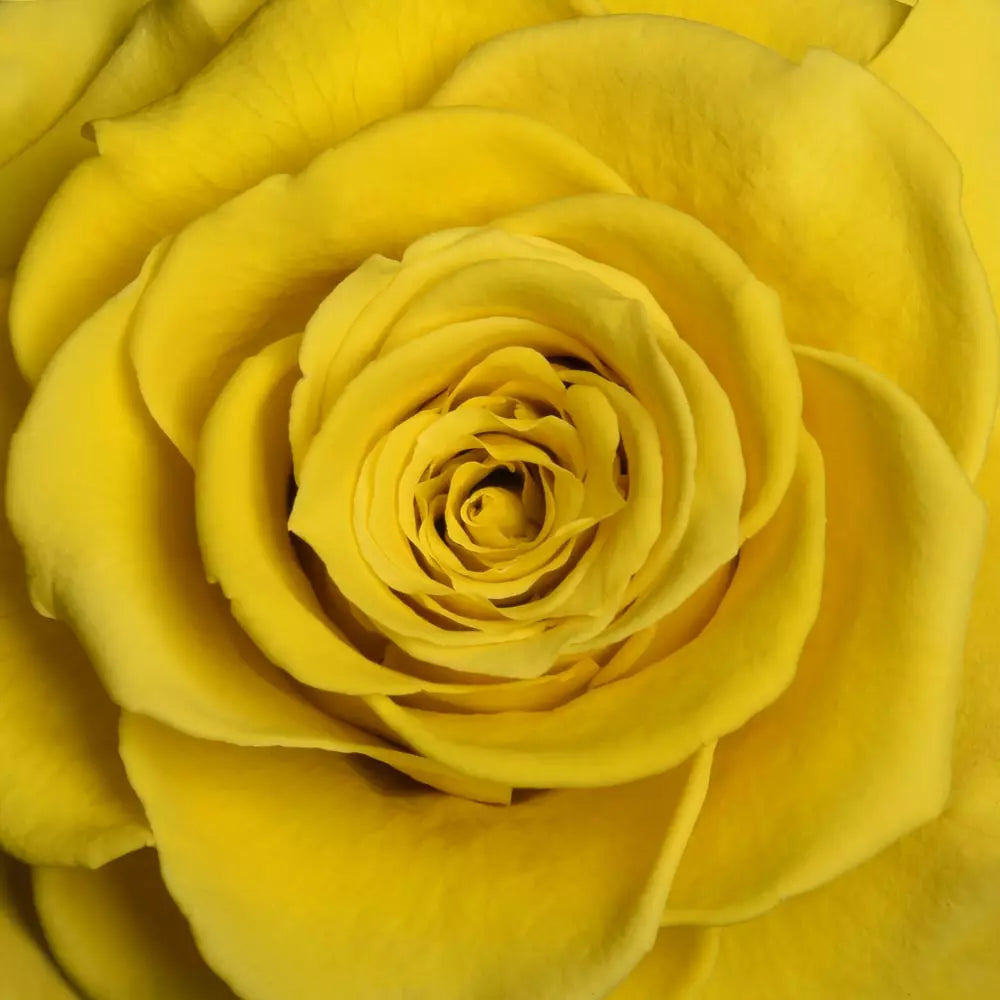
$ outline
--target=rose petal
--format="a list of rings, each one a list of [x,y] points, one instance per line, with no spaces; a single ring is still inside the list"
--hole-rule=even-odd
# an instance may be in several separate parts
[[[545,713],[500,713],[488,716],[467,716],[407,709],[382,696],[367,698],[368,705],[411,746],[464,772],[527,787],[588,786],[612,784],[659,772],[677,763],[702,744],[735,729],[779,695],[791,681],[819,604],[825,536],[822,462],[815,444],[804,435],[798,468],[781,507],[766,527],[744,544],[733,580],[713,618],[695,639],[671,655],[637,673],[587,692],[569,703]]]
[[[476,49],[435,97],[433,104],[474,104],[522,111],[566,132],[619,171],[639,193],[689,212],[723,238],[780,297],[790,340],[855,356],[900,384],[928,412],[968,472],[981,463],[996,405],[1000,343],[988,287],[961,213],[960,171],[941,139],[920,115],[873,75],[825,50],[811,51],[799,67],[735,35],[689,21],[636,15],[552,25],[511,33]]]
[[[529,119],[475,108],[424,111],[380,123],[321,156],[297,177],[274,177],[196,222],[179,235],[137,310],[131,349],[144,398],[158,423],[187,457],[192,457],[200,423],[213,397],[240,358],[278,336],[299,331],[305,318],[340,274],[357,266],[370,254],[396,252],[427,231],[465,221],[485,221],[519,207],[587,189],[623,190],[615,174],[571,141]],[[513,159],[519,166],[516,174],[508,168]],[[376,287],[383,281],[381,265]]]
[[[576,15],[578,8],[571,0],[504,0],[458,9],[448,0],[357,0],[332,4],[322,0],[269,0],[227,46],[175,96],[128,117],[98,123],[94,131],[101,156],[79,166],[52,201],[25,254],[10,321],[24,370],[35,380],[54,350],[99,304],[134,277],[151,246],[192,219],[272,174],[301,169],[311,158],[375,120],[421,105],[450,70],[472,46],[504,30]],[[100,231],[101,240],[79,240],[80,232]],[[57,280],[61,294],[50,295]]]
[[[985,96],[1000,88],[1000,8],[990,0],[920,0],[897,36],[872,63],[869,69],[896,90],[926,118],[947,142],[962,166],[962,210],[991,283],[994,302],[1000,302],[1000,210],[995,196],[997,172],[1000,167],[1000,109]]]
[[[776,702],[719,745],[710,793],[673,889],[666,919],[677,923],[739,921],[834,878],[941,811],[949,790],[951,746],[965,632],[984,531],[984,508],[945,443],[913,401],[881,376],[852,359],[810,349],[798,349],[805,399],[805,423],[823,450],[827,479],[828,544],[822,604],[792,685]]]
[[[722,930],[719,959],[703,1000],[793,1000],[805,996],[817,1000],[884,1000],[888,997],[911,997],[915,1000],[948,1000],[1000,996],[1000,955],[996,947],[996,929],[1000,924],[1000,812],[997,808],[997,789],[1000,782],[1000,684],[996,667],[1000,657],[1000,519],[992,518],[967,641],[954,753],[952,793],[943,815],[862,865],[821,888],[778,905],[767,914]],[[993,512],[1000,510],[1000,433],[995,432],[978,486]]]
[[[715,235],[695,219],[659,203],[632,196],[591,194],[562,198],[496,221],[495,226],[554,240],[589,259],[613,266],[639,279],[658,301],[683,339],[693,347],[726,392],[736,418],[747,479],[740,527],[745,538],[764,525],[777,507],[791,477],[797,451],[802,392],[782,321],[780,303],[773,291],[755,279],[744,263]]]
[[[908,12],[895,0],[757,0],[753,3],[735,3],[731,0],[601,0],[610,13],[648,13],[684,18],[711,24],[742,35],[798,61],[812,48],[827,48],[849,59],[862,63],[873,57],[895,34],[904,22]]]
[[[253,750],[194,740],[133,715],[123,725],[123,753],[130,776],[151,815],[166,884],[190,918],[206,958],[239,992],[265,1000],[298,1000],[324,993],[377,1000],[402,992],[446,1000],[530,996],[539,1000],[582,1000],[606,993],[652,945],[661,903],[708,779],[709,753],[666,775],[613,789],[543,793],[501,809],[400,788],[340,757],[299,751]]]
[[[144,712],[204,737],[254,745],[319,746],[338,753],[368,753],[419,779],[460,795],[504,802],[510,789],[495,783],[474,781],[324,715],[251,643],[230,616],[221,594],[210,586],[203,575],[194,525],[194,492],[190,468],[159,435],[137,398],[124,355],[126,323],[142,284],[161,256],[154,252],[143,275],[85,323],[47,369],[11,446],[8,515],[26,554],[33,601],[48,614],[64,616],[74,627],[113,698],[126,709]]]
[[[13,863],[0,853],[0,955],[3,959],[4,987],[16,984],[17,996],[39,1000],[78,1000],[77,996],[64,981],[22,916],[11,882]]]
[[[86,49],[80,35],[95,31],[105,18],[96,16],[93,8],[108,9],[120,29],[124,12],[140,8],[123,38],[110,37],[106,40],[116,46],[103,66],[92,66],[97,71],[77,100],[31,142],[5,163],[0,156],[0,216],[5,220],[0,235],[0,271],[14,264],[46,203],[74,165],[95,153],[90,123],[95,119],[129,113],[171,92],[208,62],[240,24],[263,0],[187,0],[183,3],[155,0],[142,5],[127,1],[84,3],[47,0],[33,3],[3,3],[2,16],[23,17],[22,11],[31,11],[45,35],[44,44],[24,47],[23,52],[40,54],[46,81],[63,81],[67,65],[66,54],[59,52],[58,39],[64,32],[72,50],[78,45]],[[59,340],[28,344],[15,334],[15,352],[23,369],[35,380]],[[19,136],[19,119],[0,112],[3,129]],[[102,299],[93,299],[92,306],[78,316],[81,321]],[[108,289],[110,294],[125,282]],[[73,252],[63,247],[63,256]]]
[[[711,973],[718,948],[718,932],[713,928],[698,928],[678,927],[661,929],[654,945],[620,986],[607,995],[606,1000],[696,1000],[701,996],[700,992]]]
[[[148,843],[150,835],[142,811],[125,777],[116,748],[117,714],[79,646],[64,628],[37,615],[29,602],[22,555],[5,521],[0,528],[0,739],[0,803],[0,842],[5,850],[34,863],[97,864]],[[5,464],[7,443],[26,400],[25,388],[17,372],[0,324],[0,465]],[[4,315],[8,286],[0,281],[0,318]]]
[[[197,950],[188,924],[167,893],[160,878],[155,850],[142,850],[94,870],[66,867],[35,867],[33,874],[35,905],[48,942],[63,969],[81,989],[96,1000],[135,1000],[140,997],[173,997],[185,1000],[236,1000],[231,990],[209,969]]]

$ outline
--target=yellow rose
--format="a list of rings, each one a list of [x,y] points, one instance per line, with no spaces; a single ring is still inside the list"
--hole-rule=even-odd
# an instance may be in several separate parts
[[[983,1000],[1000,992],[1000,776],[997,604],[1000,532],[985,516],[1000,500],[1000,443],[990,437],[997,405],[1000,122],[991,94],[1000,64],[1000,10],[992,0],[818,0],[811,2],[512,0],[466,5],[447,0],[38,0],[0,4],[0,271],[11,346],[2,362],[3,438],[9,442],[2,589],[0,844],[11,857],[0,901],[0,996],[110,1000],[243,997],[264,1000],[677,1000]]]

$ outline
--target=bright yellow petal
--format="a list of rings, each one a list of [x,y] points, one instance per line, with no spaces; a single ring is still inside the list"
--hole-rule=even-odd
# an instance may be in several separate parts
[[[597,687],[569,703],[544,713],[512,712],[480,717],[407,709],[382,696],[366,699],[379,716],[410,744],[431,757],[472,775],[499,777],[521,787],[587,786],[612,784],[655,773],[680,761],[702,744],[738,727],[789,685],[818,606],[825,537],[822,463],[814,443],[803,435],[799,464],[782,506],[766,527],[744,544],[733,580],[712,620],[697,637],[661,661],[623,679]]]
[[[68,976],[93,1000],[135,1000],[154,997],[158,1000],[236,1000],[231,990],[210,970],[198,952],[187,923],[164,888],[154,850],[141,850],[95,870],[67,867],[42,867],[33,869],[34,902],[48,943]]]
[[[646,199],[608,194],[591,194],[557,200],[497,221],[496,226],[553,240],[591,260],[613,266],[639,279],[658,301],[680,335],[696,351],[725,390],[736,417],[747,476],[742,525],[744,535],[754,534],[774,513],[791,477],[797,451],[802,398],[794,360],[783,328],[780,303],[772,290],[758,281],[728,247],[696,219]]]
[[[97,864],[150,842],[142,810],[126,780],[117,751],[117,714],[78,644],[64,627],[39,617],[28,600],[24,560],[5,520],[0,527],[0,758],[0,842],[5,850],[34,863]],[[0,469],[5,465],[7,444],[28,396],[14,365],[0,319]],[[0,318],[4,313],[9,281],[0,283]]]
[[[867,71],[824,50],[813,50],[799,67],[737,36],[689,21],[636,15],[572,22],[513,33],[477,48],[435,97],[433,104],[475,104],[521,111],[565,131],[622,173],[638,192],[696,216],[740,254],[757,277],[778,291],[791,341],[856,356],[900,384],[928,412],[968,472],[981,463],[996,404],[1000,346],[989,290],[962,216],[959,167],[938,135],[915,110]]]
[[[822,604],[792,685],[775,703],[720,744],[708,799],[672,892],[667,918],[671,922],[743,920],[840,875],[941,811],[949,790],[951,746],[964,640],[985,525],[983,506],[944,442],[918,407],[894,386],[853,360],[808,349],[799,349],[807,426],[822,448],[827,475],[828,543]]]
[[[900,93],[939,131],[959,160],[963,173],[962,204],[973,239],[991,283],[995,303],[1000,301],[1000,205],[996,196],[997,177],[1000,172],[1000,104],[989,97],[1000,89],[1000,6],[993,0],[920,0],[895,39],[869,67],[872,71]]]
[[[625,981],[608,995],[604,1000],[698,1000],[702,989],[713,968],[718,947],[718,931],[713,928],[672,927],[661,929],[653,948],[647,953]]]
[[[701,1000],[800,1000],[885,1000],[904,996],[913,1000],[977,1000],[1000,995],[1000,954],[996,946],[1000,915],[1000,691],[1000,517],[1000,434],[997,429],[978,485],[992,512],[985,556],[973,603],[955,742],[951,798],[942,816],[860,867],[818,890],[781,904],[764,916],[722,930],[719,959]]]
[[[190,918],[205,956],[242,993],[264,1000],[332,995],[375,1000],[404,995],[449,1000],[483,996],[578,1000],[602,995],[624,976],[653,943],[660,905],[707,783],[710,751],[666,775],[605,790],[547,792],[528,797],[503,809],[395,785],[383,775],[338,757],[299,751],[251,750],[193,740],[135,716],[123,726],[123,753],[131,778],[151,815],[166,884]]]
[[[0,977],[0,991],[6,1000],[78,1000],[77,996],[58,972],[25,916],[20,892],[16,891],[15,884],[21,873],[27,876],[28,872],[0,853]]]
[[[586,190],[626,190],[624,183],[603,164],[564,136],[521,116],[471,109],[421,111],[380,123],[316,159],[297,177],[274,177],[198,221],[179,235],[139,305],[131,347],[143,396],[158,423],[187,457],[192,457],[199,426],[215,394],[243,355],[278,336],[296,333],[337,279],[373,254],[401,253],[409,242],[444,225],[485,222],[514,209]],[[211,287],[212,295],[193,293]]]
[[[505,0],[457,7],[449,0],[345,0],[270,0],[201,73],[191,79],[177,95],[126,118],[99,122],[95,130],[100,157],[80,165],[54,198],[25,251],[11,322],[21,366],[34,381],[55,349],[86,316],[136,274],[146,253],[165,235],[269,175],[301,169],[311,158],[373,121],[422,104],[468,49],[502,31],[576,15],[579,6],[571,0]],[[100,233],[100,240],[78,238],[85,232]],[[61,293],[50,294],[57,281]]]
[[[96,152],[89,123],[94,119],[129,113],[171,92],[209,61],[237,26],[263,0],[153,0],[140,8],[124,38],[109,38],[117,47],[72,105],[59,118],[5,164],[0,155],[0,217],[5,221],[0,233],[0,270],[14,264],[47,201],[74,165]],[[127,0],[84,0],[41,0],[31,3],[4,3],[0,10],[5,16],[10,8],[32,9],[39,13],[45,8],[57,8],[43,17],[46,39],[39,47],[47,80],[63,80],[65,61],[60,59],[59,42],[64,31],[68,36],[65,44],[73,45],[73,35],[81,33],[81,14],[91,26],[82,28],[84,33],[93,32],[102,19],[94,15],[94,7],[109,7],[119,22],[125,8],[140,6]],[[30,371],[38,359],[25,358],[18,343],[18,361]],[[95,231],[103,231],[98,218]],[[0,110],[0,122],[7,125]]]
[[[126,324],[141,287],[160,256],[152,254],[146,272],[83,325],[45,373],[13,442],[10,461],[8,514],[26,554],[32,598],[39,609],[70,621],[115,700],[126,709],[143,712],[205,737],[255,745],[317,746],[339,753],[366,753],[436,787],[492,802],[508,800],[510,787],[468,778],[324,715],[251,643],[232,618],[222,594],[205,580],[196,538],[194,488],[190,468],[161,437],[143,409],[124,358]]]
[[[862,62],[867,61],[892,39],[907,15],[906,7],[894,0],[755,0],[748,2],[733,0],[601,0],[608,11],[614,13],[647,13],[680,17],[718,26],[743,35],[796,60],[801,59],[808,49],[816,47],[828,48],[847,58]]]
[[[100,67],[144,0],[45,0],[41,2],[4,3],[0,8],[0,165],[41,134],[76,97]]]

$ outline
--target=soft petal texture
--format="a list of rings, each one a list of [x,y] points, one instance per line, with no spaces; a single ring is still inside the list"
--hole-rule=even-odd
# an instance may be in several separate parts
[[[995,303],[1000,301],[1000,206],[996,197],[996,185],[1000,170],[1000,104],[990,98],[1000,90],[1000,5],[993,0],[920,0],[895,39],[868,68],[906,98],[935,128],[948,143],[963,167],[962,205],[973,238],[991,283]]]
[[[915,110],[868,72],[828,51],[813,50],[799,67],[746,40],[694,22],[635,15],[595,21],[583,20],[513,33],[482,46],[466,59],[434,99],[433,104],[478,104],[526,112],[568,133],[620,172],[641,195],[664,201],[699,218],[741,255],[756,276],[778,291],[791,341],[854,355],[899,383],[926,410],[969,472],[981,462],[993,417],[998,379],[998,336],[989,289],[960,211],[960,170],[945,145]]]
[[[744,544],[733,581],[710,623],[693,641],[636,674],[592,690],[569,703],[545,713],[512,712],[476,717],[407,709],[382,696],[366,699],[379,716],[411,745],[432,758],[448,762],[461,771],[525,787],[608,785],[659,772],[681,760],[701,745],[740,726],[788,686],[819,603],[825,535],[822,462],[815,444],[803,435],[798,466],[783,503],[769,524]]]
[[[0,995],[6,1000],[78,1000],[77,996],[61,976],[37,939],[24,915],[12,882],[14,863],[0,853]],[[8,991],[16,985],[16,994]]]
[[[98,123],[94,131],[101,156],[79,166],[52,200],[25,253],[10,320],[20,364],[34,381],[53,351],[86,316],[136,274],[145,255],[162,237],[268,175],[301,169],[315,155],[373,121],[422,104],[462,56],[476,44],[505,30],[576,15],[580,7],[571,0],[506,0],[457,8],[447,0],[357,0],[335,4],[324,0],[270,0],[209,65],[172,98],[129,117]],[[81,232],[100,233],[100,239],[80,241]],[[51,296],[49,289],[58,279],[61,295]]]
[[[139,304],[130,345],[144,399],[163,430],[185,455],[192,459],[200,425],[216,393],[241,357],[282,334],[298,333],[314,308],[340,277],[374,253],[399,254],[415,238],[451,225],[480,223],[538,202],[590,190],[627,191],[627,186],[613,171],[567,137],[529,119],[488,110],[440,109],[407,114],[375,125],[318,158],[296,177],[273,177],[197,221],[178,235]]]
[[[679,17],[712,24],[743,35],[795,60],[800,60],[810,47],[828,48],[847,58],[861,62],[867,61],[892,39],[907,16],[906,8],[895,0],[754,0],[750,3],[731,0],[601,0],[609,13],[647,13]]]
[[[407,289],[390,308],[383,308],[398,282],[372,301],[371,311],[384,316],[386,328],[320,329],[337,349],[325,385],[330,408],[304,462],[290,525],[323,559],[339,589],[401,647],[420,659],[494,676],[535,677],[549,669],[561,651],[587,651],[627,636],[674,609],[736,552],[743,477],[737,431],[729,401],[700,358],[677,335],[649,293],[635,279],[543,241],[531,241],[488,230],[474,231],[454,245],[457,257],[423,282],[409,280],[424,262],[434,270],[441,254],[430,253],[399,273],[398,286]],[[630,391],[613,386],[620,421],[638,404],[648,413],[625,436],[633,474],[634,494],[607,535],[599,534],[566,580],[544,598],[504,613],[512,621],[463,633],[436,628],[388,589],[406,590],[406,581],[388,583],[365,550],[350,517],[330,514],[352,509],[363,464],[380,437],[424,401],[449,387],[486,354],[528,344],[542,353],[592,356],[615,368]],[[602,382],[579,372],[580,390]],[[475,411],[457,410],[447,416],[463,419]],[[380,357],[351,377],[379,349]],[[306,355],[313,324],[302,346]]]
[[[905,996],[911,1000],[977,1000],[1000,995],[1000,957],[996,945],[1000,916],[1000,813],[997,790],[1000,779],[1000,674],[1000,517],[1000,435],[996,431],[978,486],[993,512],[982,569],[973,605],[955,740],[952,795],[942,816],[865,864],[816,891],[781,904],[764,916],[722,930],[720,956],[701,1000],[844,1000],[880,1000]]]
[[[509,799],[509,787],[468,778],[325,716],[298,691],[287,676],[264,658],[232,619],[223,597],[205,580],[195,534],[193,485],[190,468],[162,438],[144,410],[126,364],[124,332],[140,288],[159,259],[152,254],[145,273],[86,322],[45,373],[11,446],[8,514],[25,551],[33,601],[44,613],[69,620],[116,702],[202,736],[255,745],[320,746],[336,752],[370,754],[419,779],[458,794],[500,803]]]
[[[14,265],[46,203],[74,165],[95,153],[91,121],[128,113],[170,93],[208,62],[238,26],[263,0],[153,0],[139,9],[127,33],[74,103],[34,140],[5,163],[0,156],[0,216],[5,220],[0,235],[0,270]],[[92,8],[98,4],[41,0],[30,3],[4,3],[2,8],[19,7],[73,9],[71,17],[53,11],[48,14],[43,52],[48,79],[62,79],[62,69],[54,74],[50,69],[58,58],[51,48],[50,35],[74,29],[78,10],[96,23]],[[15,344],[18,359],[23,368],[32,369],[33,359],[25,359],[19,344]],[[123,8],[124,0],[114,0],[108,7]]]
[[[33,873],[35,905],[47,940],[65,973],[93,1000],[233,1000],[235,995],[204,963],[192,938],[189,926],[162,884],[155,851],[147,848],[94,870],[65,867],[39,867]]]
[[[0,759],[0,842],[5,850],[34,863],[97,864],[149,842],[149,833],[139,804],[128,784],[117,751],[117,714],[78,644],[64,627],[39,617],[31,607],[26,590],[23,559],[5,519],[0,527]],[[0,337],[0,460],[5,465],[7,444],[28,395],[16,370],[7,340]],[[5,313],[6,287],[0,282],[0,318]]]
[[[611,989],[654,942],[657,911],[708,781],[709,750],[669,774],[613,789],[541,793],[501,810],[387,783],[384,776],[335,756],[298,751],[254,750],[196,741],[135,716],[123,723],[122,751],[130,775],[152,818],[166,884],[190,918],[204,954],[239,993],[255,1000],[313,1000],[319,982],[330,995],[377,1000],[395,994],[444,1000],[499,1000],[530,995],[535,1000],[588,1000]]]
[[[850,358],[799,348],[807,426],[823,451],[827,485],[827,555],[821,611],[805,646],[795,680],[781,698],[720,744],[709,795],[671,896],[667,920],[726,922],[756,915],[789,896],[812,889],[851,868],[941,811],[949,791],[953,732],[965,632],[985,529],[983,504],[926,416],[897,388]]]
[[[713,928],[687,927],[668,927],[660,930],[655,944],[632,971],[624,982],[607,996],[605,1000],[698,1000],[702,989],[713,968],[718,947],[718,931]]]
[[[735,254],[697,220],[655,202],[633,197],[595,194],[557,200],[497,221],[496,226],[553,240],[593,260],[619,268],[642,281],[662,307],[682,338],[695,349],[725,390],[737,420],[747,476],[742,525],[744,535],[752,534],[773,515],[791,478],[797,452],[801,397],[795,365],[782,322],[780,302],[772,290],[755,279]]]
[[[144,0],[44,0],[40,2],[11,2],[0,5],[0,122],[4,123],[0,136],[0,165],[40,135],[78,94],[103,62]]]

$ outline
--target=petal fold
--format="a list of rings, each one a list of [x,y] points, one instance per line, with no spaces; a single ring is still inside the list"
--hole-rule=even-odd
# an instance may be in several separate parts
[[[576,15],[578,6],[569,0],[504,0],[457,9],[449,0],[359,0],[332,4],[322,0],[270,0],[211,62],[176,94],[134,114],[97,123],[94,131],[100,156],[80,165],[53,198],[24,255],[11,321],[21,367],[33,382],[57,346],[103,301],[133,279],[148,251],[163,237],[269,175],[301,169],[309,160],[371,122],[422,105],[459,59],[476,44],[503,31]],[[101,240],[79,240],[80,232],[100,232]],[[56,281],[61,294],[50,294]]]
[[[743,920],[840,875],[940,812],[949,793],[952,745],[964,640],[986,523],[982,503],[930,421],[904,393],[868,368],[842,356],[800,347],[798,355],[805,396],[805,422],[823,452],[827,476],[828,544],[822,603],[792,685],[776,702],[720,743],[709,796],[673,890],[666,918],[671,923]]]
[[[526,797],[506,808],[495,808],[397,786],[381,774],[338,757],[300,751],[254,750],[196,741],[134,716],[123,725],[123,754],[129,774],[152,817],[167,887],[189,915],[205,956],[242,994],[265,1000],[312,1000],[321,982],[324,994],[376,1000],[395,995],[432,996],[441,1000],[530,996],[539,1000],[584,1000],[609,992],[653,945],[661,902],[707,783],[710,751],[672,772],[639,783],[603,790],[548,792]]]
[[[869,72],[825,50],[812,50],[798,66],[736,35],[693,22],[663,17],[626,16],[578,21],[512,33],[481,46],[464,61],[432,101],[438,105],[475,103],[529,114],[569,134],[618,171],[641,194],[696,216],[738,253],[757,277],[778,291],[791,341],[855,356],[901,385],[929,414],[967,471],[974,474],[982,459],[993,420],[1000,369],[1000,340],[988,285],[962,214],[960,169],[942,139],[912,107]]]
[[[93,870],[68,867],[40,867],[33,870],[34,901],[47,940],[65,973],[93,1000],[135,1000],[147,997],[159,1000],[236,1000],[235,995],[207,966],[197,950],[188,924],[166,891],[159,872],[156,851],[147,848]]]
[[[803,434],[798,468],[781,507],[766,527],[745,543],[731,584],[711,620],[696,637],[661,660],[632,675],[602,685],[547,713],[510,712],[478,717],[408,709],[381,695],[365,699],[375,712],[412,747],[463,772],[526,787],[574,787],[613,784],[657,773],[684,759],[698,747],[738,727],[781,693],[793,679],[801,650],[819,606],[825,534],[822,461],[814,442]]]
[[[117,751],[117,713],[82,650],[67,629],[36,614],[28,598],[24,561],[5,519],[0,527],[0,758],[0,844],[9,852],[32,863],[97,865],[149,842],[150,835],[141,808],[126,779]],[[0,335],[0,467],[6,464],[7,443],[26,401],[27,392],[17,373],[7,340]],[[0,283],[0,317],[4,312],[6,286]]]

